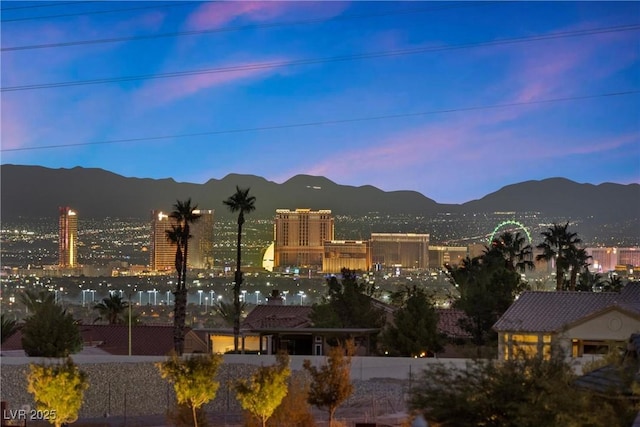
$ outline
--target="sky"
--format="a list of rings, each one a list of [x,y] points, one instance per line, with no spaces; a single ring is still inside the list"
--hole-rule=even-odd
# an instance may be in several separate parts
[[[640,183],[640,2],[312,2],[193,2],[189,1],[97,2],[56,2],[1,1],[1,164],[38,165],[53,168],[101,168],[127,177],[172,178],[180,182],[202,183],[234,173],[258,175],[279,184],[298,174],[324,176],[342,185],[372,185],[386,191],[415,190],[440,203],[464,203],[519,182],[562,176],[580,183]]]

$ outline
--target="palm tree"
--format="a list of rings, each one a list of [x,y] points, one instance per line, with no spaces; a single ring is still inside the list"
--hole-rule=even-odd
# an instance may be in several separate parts
[[[234,304],[228,303],[223,302],[225,301],[220,301],[214,305],[216,314],[221,318],[225,325],[229,326],[233,326],[235,321],[235,308]],[[244,301],[240,303],[241,314],[245,311],[246,307],[246,303]]]
[[[110,293],[109,297],[105,298],[99,303],[92,308],[97,311],[100,316],[98,319],[104,319],[111,325],[123,323],[124,319],[123,315],[129,304],[123,300],[121,296],[114,293]]]
[[[171,229],[166,232],[168,241],[176,245],[175,265],[177,273],[178,279],[175,292],[174,313],[174,349],[178,355],[182,355],[184,350],[184,329],[186,321],[187,294],[186,281],[186,277],[188,254],[188,243],[190,236],[190,225],[199,219],[200,215],[196,213],[197,205],[191,207],[191,198],[184,201],[177,200],[173,207],[174,209],[169,216],[176,222]]]
[[[561,225],[555,224],[540,234],[544,237],[544,241],[535,247],[543,252],[535,257],[537,261],[543,260],[548,261],[555,260],[556,272],[556,290],[562,290],[564,282],[564,273],[568,270],[569,266],[567,256],[569,251],[574,250],[578,244],[582,241],[577,237],[577,233],[568,231],[568,223]]]
[[[249,195],[250,188],[242,189],[236,186],[236,192],[223,202],[229,209],[233,213],[238,212],[238,218],[237,222],[238,226],[237,243],[236,269],[235,273],[234,294],[234,350],[237,354],[238,350],[240,323],[240,314],[241,310],[240,303],[240,290],[243,279],[241,269],[241,250],[242,228],[245,221],[244,214],[249,213],[255,210],[255,197]]]
[[[535,266],[533,262],[533,254],[531,244],[526,244],[526,237],[520,232],[513,233],[506,231],[492,241],[490,250],[495,250],[505,258],[506,266],[509,270],[523,272],[527,269],[533,270]]]
[[[591,264],[587,261],[593,257],[587,254],[586,250],[582,248],[571,247],[567,252],[567,264],[570,269],[569,291],[576,291],[576,286],[578,274],[587,271],[587,267]]]
[[[603,291],[608,292],[620,292],[624,285],[622,281],[621,277],[616,274],[609,274],[608,279],[604,282]]]

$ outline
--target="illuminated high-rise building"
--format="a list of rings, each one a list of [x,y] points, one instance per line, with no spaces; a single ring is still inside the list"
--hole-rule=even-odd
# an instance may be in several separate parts
[[[176,247],[168,241],[166,232],[171,229],[173,221],[167,214],[159,210],[153,210],[151,213],[151,234],[150,257],[150,269],[153,271],[165,271],[175,269],[175,261]]]
[[[214,210],[194,210],[194,213],[201,216],[198,220],[190,224],[190,236],[188,250],[188,266],[193,268],[206,269],[213,268],[214,258],[213,250],[214,234]],[[151,230],[150,267],[152,271],[169,271],[175,269],[175,262],[176,246],[167,240],[167,232],[177,222],[167,214],[159,210],[152,211]]]
[[[59,263],[60,267],[77,267],[77,251],[78,243],[77,239],[78,233],[78,222],[77,213],[69,207],[59,207],[59,237],[58,241],[59,245],[58,249],[59,255]]]
[[[214,262],[214,210],[206,210],[201,209],[193,211],[201,217],[190,225],[190,233],[193,237],[189,240],[188,253],[188,265],[194,268],[203,269],[209,269],[213,268]]]
[[[321,267],[323,263],[323,242],[334,240],[334,221],[331,210],[323,210],[313,211],[309,209],[297,209],[293,211],[286,209],[277,209],[275,218],[274,231],[275,250],[274,257],[274,265],[280,267],[288,266],[311,267]]]
[[[371,233],[371,261],[377,268],[386,268],[399,267],[413,269],[427,269],[429,266],[429,234],[401,233]]]

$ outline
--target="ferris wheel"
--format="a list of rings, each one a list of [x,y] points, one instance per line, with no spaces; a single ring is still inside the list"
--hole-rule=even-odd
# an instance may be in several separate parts
[[[488,242],[490,246],[493,240],[500,230],[505,229],[503,228],[509,227],[507,231],[520,230],[524,231],[524,232],[530,245],[532,242],[531,236],[529,230],[521,223],[517,221],[513,220],[508,220],[500,223],[495,227],[490,236]]]

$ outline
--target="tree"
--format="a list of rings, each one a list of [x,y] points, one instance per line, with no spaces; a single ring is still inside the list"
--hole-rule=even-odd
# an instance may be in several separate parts
[[[49,299],[50,293],[38,293],[27,291],[22,298],[32,313],[26,320],[22,328],[22,346],[28,356],[35,357],[66,357],[81,350],[82,342],[78,326],[70,313],[55,303],[52,295]]]
[[[190,225],[199,219],[200,215],[196,213],[197,205],[191,207],[191,198],[184,201],[177,200],[173,207],[174,209],[169,216],[176,222],[166,233],[167,239],[176,246],[175,266],[177,273],[177,281],[174,302],[174,349],[178,355],[182,355],[184,350],[184,343],[185,335],[184,331],[186,320],[187,294],[186,278],[188,259],[188,242],[191,237],[190,232]]]
[[[438,333],[438,315],[426,292],[414,285],[406,290],[406,298],[402,306],[394,312],[394,322],[386,328],[381,337],[381,341],[390,355],[397,356],[422,356],[430,352],[434,353],[440,351],[442,347]]]
[[[620,276],[616,274],[609,274],[608,279],[604,281],[603,287],[603,291],[610,292],[620,292],[624,285]]]
[[[30,364],[30,370],[27,376],[28,386],[28,392],[33,394],[37,409],[42,412],[44,417],[57,427],[76,421],[83,402],[84,391],[89,387],[86,374],[77,367],[69,357],[63,364],[47,365]]]
[[[577,237],[577,233],[568,231],[569,222],[565,224],[561,225],[555,224],[540,234],[544,237],[543,242],[537,245],[536,248],[542,250],[542,253],[536,256],[537,261],[545,260],[546,262],[555,261],[556,271],[556,290],[560,291],[564,289],[564,275],[570,266],[567,259],[569,251],[575,250],[577,245],[582,241]]]
[[[513,271],[525,272],[527,269],[532,270],[536,267],[533,261],[533,254],[531,244],[526,244],[526,238],[521,232],[512,233],[507,231],[492,240],[490,251],[495,251],[503,256],[505,260],[507,268]]]
[[[220,317],[225,324],[229,326],[233,326],[236,317],[235,314],[235,305],[232,303],[225,303],[224,301],[220,301],[214,304],[216,314]],[[241,317],[246,308],[246,302],[242,301],[240,304],[240,311]]]
[[[222,357],[219,355],[208,354],[183,358],[173,355],[169,360],[155,364],[163,378],[173,385],[177,400],[179,405],[186,405],[191,409],[193,418],[193,426],[198,427],[197,409],[214,398],[219,387],[219,382],[215,380],[218,369],[222,362]]]
[[[583,292],[592,292],[595,288],[600,286],[602,279],[601,274],[597,273],[592,273],[587,269],[585,269],[582,274],[579,275],[577,284],[576,285],[576,290]]]
[[[583,248],[572,247],[567,250],[567,265],[570,271],[570,276],[568,290],[575,292],[578,275],[588,270],[589,262],[591,256],[587,254],[586,250]]]
[[[250,188],[242,189],[236,186],[236,192],[223,202],[229,209],[233,213],[238,212],[237,227],[238,225],[237,242],[236,265],[234,288],[234,311],[235,315],[233,328],[234,330],[234,352],[238,353],[240,326],[240,315],[241,311],[240,302],[240,291],[243,279],[241,268],[241,253],[242,231],[243,225],[245,221],[244,215],[250,213],[255,210],[255,196],[249,196]]]
[[[504,258],[500,253],[490,250],[483,255],[472,259],[467,257],[460,266],[453,267],[447,266],[449,278],[460,293],[459,298],[454,302],[454,306],[464,311],[466,316],[460,321],[460,327],[471,334],[473,342],[480,353],[480,348],[490,342],[494,341],[497,337],[492,327],[498,319],[509,307],[513,302],[516,296],[526,288],[526,284],[522,280],[520,274],[505,265]]]
[[[385,322],[385,316],[383,310],[374,306],[372,297],[374,290],[373,286],[358,282],[355,271],[343,268],[341,282],[333,275],[327,281],[328,291],[323,303],[314,305],[310,317],[314,327],[337,328],[382,328]]]
[[[97,319],[102,319],[106,321],[111,325],[117,324],[121,324],[125,322],[125,312],[128,307],[128,303],[123,300],[121,296],[115,293],[111,293],[109,297],[105,298],[99,303],[92,308],[97,311],[100,317]]]
[[[308,397],[310,388],[310,383],[303,371],[299,375],[293,374],[289,379],[288,392],[269,420],[267,424],[274,427],[314,427],[315,423]]]
[[[409,406],[413,409],[422,411],[429,422],[445,427],[466,425],[494,427],[525,427],[544,426],[548,427],[617,426],[627,426],[634,415],[631,404],[623,411],[618,411],[606,400],[578,390],[574,385],[575,376],[570,365],[560,353],[548,360],[538,357],[524,357],[506,361],[478,360],[470,363],[466,368],[455,369],[443,364],[428,365],[411,391]]]
[[[303,367],[311,376],[311,382],[308,399],[309,403],[329,412],[330,424],[332,426],[336,409],[353,393],[353,387],[350,377],[351,359],[354,353],[355,349],[353,341],[349,340],[342,346],[331,347],[327,356],[327,363],[319,368],[312,366],[310,360],[304,360]]]
[[[282,352],[276,356],[276,364],[272,366],[261,366],[257,371],[252,374],[250,379],[242,379],[238,380],[235,387],[238,401],[244,409],[260,419],[263,427],[266,427],[266,423],[287,394],[288,388],[288,379],[291,373],[289,366],[289,358],[286,353]]]
[[[5,342],[7,338],[9,338],[17,329],[17,324],[15,320],[11,320],[5,317],[3,312],[0,316],[0,334],[1,332],[0,344]]]

